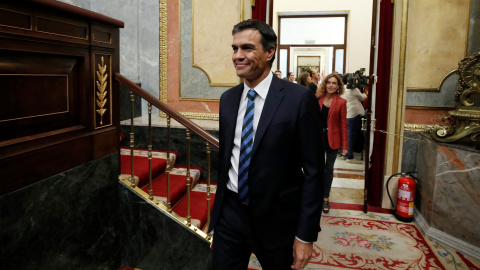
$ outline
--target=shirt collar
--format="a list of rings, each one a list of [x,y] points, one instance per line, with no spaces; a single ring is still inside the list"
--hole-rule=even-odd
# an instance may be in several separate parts
[[[268,76],[254,88],[254,89],[258,96],[265,100],[269,90],[273,77],[273,73],[271,72],[269,72]],[[244,90],[242,94],[242,99],[245,99],[247,96],[248,91],[252,88],[249,88],[244,81]]]

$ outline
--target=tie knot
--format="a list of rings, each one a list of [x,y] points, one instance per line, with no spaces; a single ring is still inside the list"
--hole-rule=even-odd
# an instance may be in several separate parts
[[[250,101],[253,101],[257,93],[256,93],[254,89],[252,89],[248,91],[247,95]]]

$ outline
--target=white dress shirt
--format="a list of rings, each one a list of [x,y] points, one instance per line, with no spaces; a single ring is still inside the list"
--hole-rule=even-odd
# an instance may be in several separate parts
[[[227,188],[234,192],[238,193],[238,169],[240,152],[241,142],[241,136],[244,117],[248,101],[247,94],[250,89],[244,82],[244,89],[242,93],[240,102],[238,112],[235,131],[234,144],[231,157],[231,166],[229,172],[229,179],[227,183]],[[260,117],[264,106],[265,100],[269,90],[273,76],[271,72],[269,72],[269,75],[261,82],[257,85],[254,89],[257,94],[255,97],[254,118],[253,125],[253,142],[255,139],[255,135]]]

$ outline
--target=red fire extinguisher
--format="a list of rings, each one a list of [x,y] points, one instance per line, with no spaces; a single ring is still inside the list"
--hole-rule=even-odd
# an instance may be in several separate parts
[[[405,222],[409,222],[413,221],[413,214],[415,193],[416,183],[413,176],[409,174],[399,173],[391,176],[390,177],[387,182],[387,192],[391,202],[393,203],[388,188],[388,183],[392,177],[398,175],[403,175],[398,180],[398,187],[397,202],[394,208],[393,213],[397,220]]]

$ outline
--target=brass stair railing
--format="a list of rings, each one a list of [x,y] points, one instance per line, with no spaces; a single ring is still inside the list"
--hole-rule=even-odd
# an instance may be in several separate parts
[[[190,178],[190,131],[199,136],[206,142],[207,180],[206,196],[207,200],[207,221],[205,227],[206,229],[210,221],[211,191],[211,172],[210,168],[211,162],[211,146],[219,148],[219,143],[218,139],[205,130],[170,107],[125,77],[117,72],[113,78],[130,90],[131,104],[131,119],[130,123],[131,127],[130,138],[131,175],[127,177],[120,176],[121,183],[130,188],[139,195],[144,197],[153,205],[162,211],[168,216],[200,236],[205,240],[211,243],[213,238],[203,230],[197,227],[191,223],[190,208],[190,196],[192,185]],[[186,128],[187,163],[186,179],[187,191],[187,214],[186,218],[180,216],[173,212],[170,200],[170,174],[173,165],[170,158],[170,141],[171,117]],[[166,114],[167,126],[167,161],[166,166],[167,188],[167,202],[164,204],[154,199],[152,185],[152,116],[152,105]],[[148,147],[149,173],[149,190],[148,195],[136,185],[138,178],[134,174],[134,149],[135,145],[134,134],[134,108],[135,94],[148,101],[148,134],[149,138]]]

